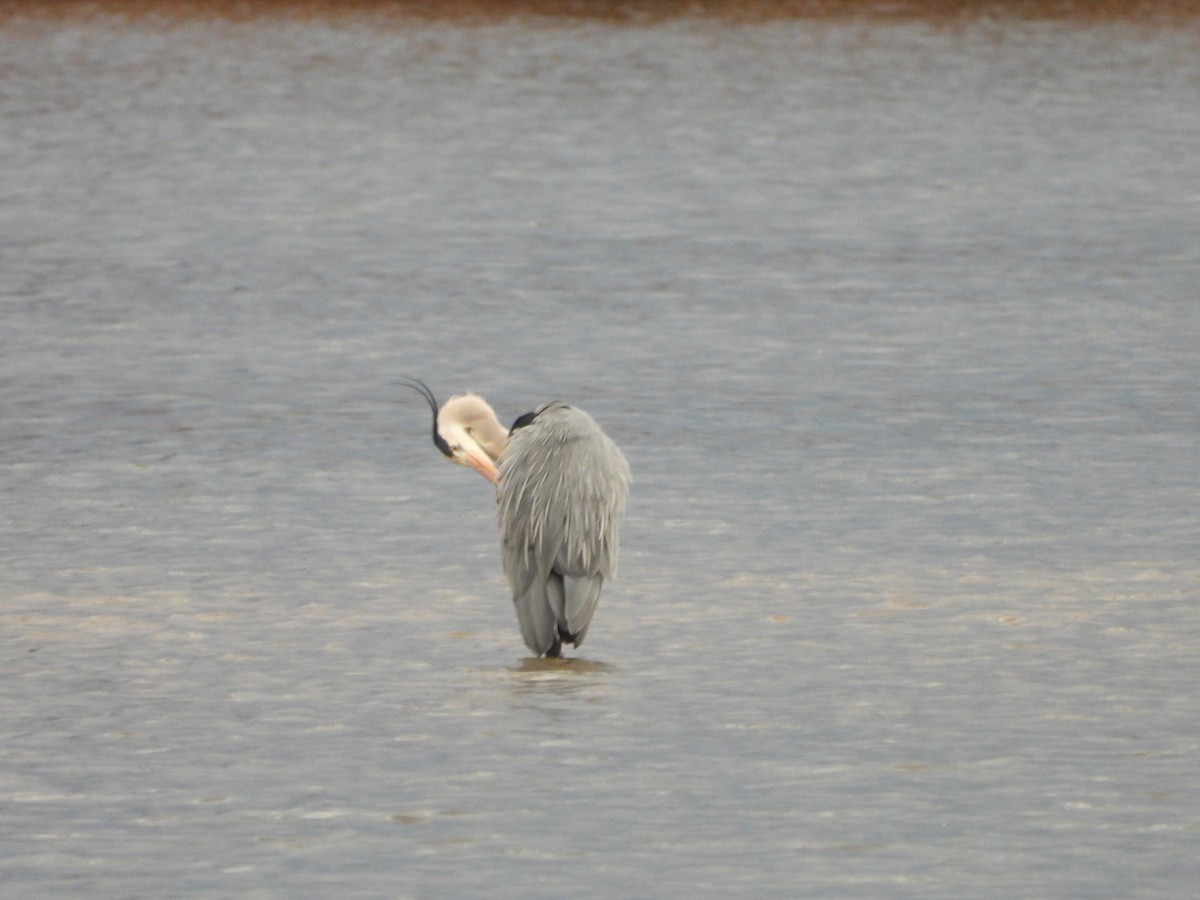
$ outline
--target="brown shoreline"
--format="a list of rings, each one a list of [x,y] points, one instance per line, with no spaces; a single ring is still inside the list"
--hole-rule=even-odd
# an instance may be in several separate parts
[[[271,17],[333,19],[363,15],[465,23],[480,23],[517,18],[640,23],[685,18],[704,18],[732,22],[748,22],[797,19],[960,22],[980,19],[1003,20],[1143,23],[1147,24],[1200,23],[1200,0],[959,0],[442,0],[200,0],[0,0],[0,22],[19,18],[41,20],[79,20],[100,15],[174,20],[211,19],[242,21]]]

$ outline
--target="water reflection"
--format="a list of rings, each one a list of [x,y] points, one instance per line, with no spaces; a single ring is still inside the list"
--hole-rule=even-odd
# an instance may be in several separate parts
[[[615,666],[603,662],[575,657],[552,659],[531,657],[523,659],[518,665],[508,668],[509,680],[516,694],[525,696],[582,697],[597,699],[606,691],[612,676],[617,670]]]

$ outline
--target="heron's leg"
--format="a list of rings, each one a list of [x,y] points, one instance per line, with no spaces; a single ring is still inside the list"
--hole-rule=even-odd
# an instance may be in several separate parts
[[[547,658],[557,658],[561,657],[561,640],[556,636],[555,640],[552,646],[546,651],[545,656]]]

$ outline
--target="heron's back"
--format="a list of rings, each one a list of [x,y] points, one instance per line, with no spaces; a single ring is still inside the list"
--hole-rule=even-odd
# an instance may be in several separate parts
[[[619,521],[627,498],[630,470],[622,453],[586,412],[555,401],[539,409],[529,424],[514,431],[501,458],[497,497],[503,564],[527,644],[539,654],[557,650],[560,640],[580,644],[594,611],[604,579],[616,575]]]

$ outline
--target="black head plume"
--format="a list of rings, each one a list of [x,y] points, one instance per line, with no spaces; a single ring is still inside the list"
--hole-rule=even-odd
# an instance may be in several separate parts
[[[434,443],[438,450],[446,456],[452,458],[453,454],[448,444],[437,431],[437,420],[439,405],[431,389],[420,380],[407,376],[402,376],[401,380],[392,384],[409,387],[421,394],[426,400],[432,411],[433,419],[432,434]]]

